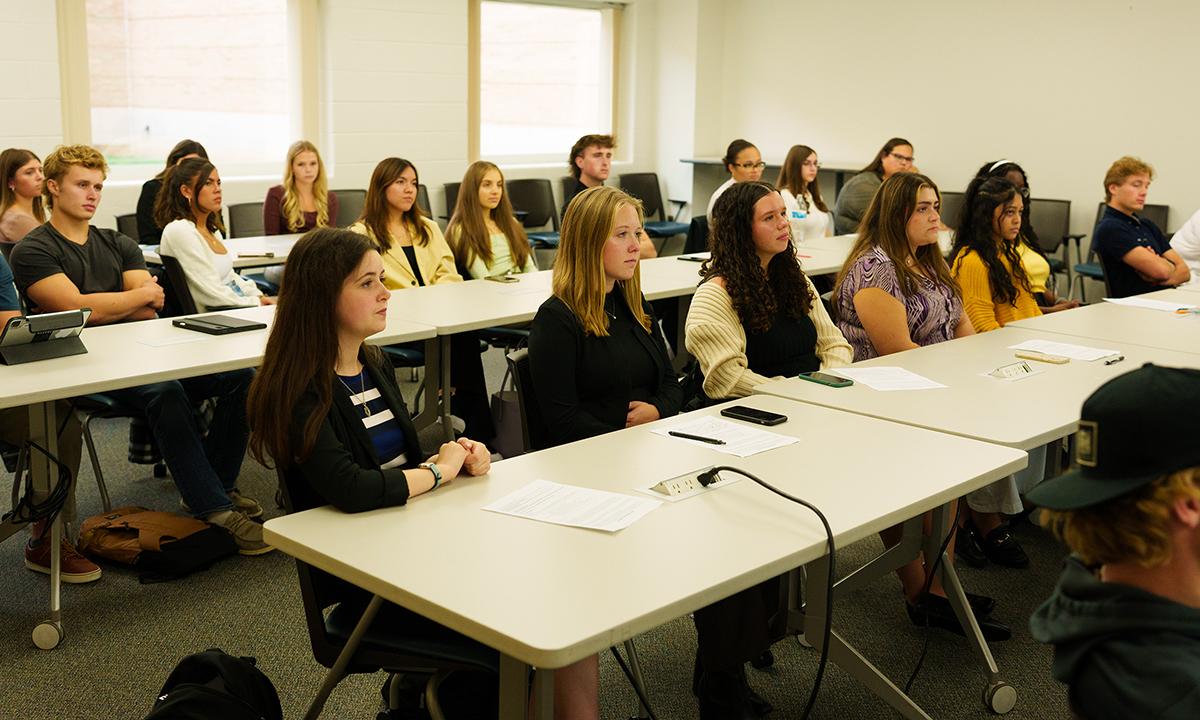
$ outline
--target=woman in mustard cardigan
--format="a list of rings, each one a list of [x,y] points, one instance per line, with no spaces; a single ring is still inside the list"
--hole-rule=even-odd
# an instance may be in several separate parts
[[[1014,184],[1003,177],[977,177],[968,185],[952,253],[952,273],[961,288],[965,311],[977,333],[994,330],[1016,320],[1039,316],[1042,312],[1033,294],[1030,280],[1021,261],[1023,197]],[[981,565],[989,561],[1011,567],[1027,567],[1029,559],[1003,522],[1002,514],[1017,514],[1023,509],[1019,496],[1044,479],[1045,446],[1031,450],[1028,467],[1019,473],[968,494],[969,519],[960,532],[955,551],[970,564]]]

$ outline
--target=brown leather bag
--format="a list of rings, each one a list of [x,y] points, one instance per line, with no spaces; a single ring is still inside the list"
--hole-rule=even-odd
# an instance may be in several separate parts
[[[200,520],[169,512],[153,511],[137,506],[126,506],[86,519],[81,527],[78,546],[80,551],[96,559],[109,560],[142,570],[141,582],[155,582],[184,576],[209,565],[214,561],[237,552],[236,542],[228,531]]]

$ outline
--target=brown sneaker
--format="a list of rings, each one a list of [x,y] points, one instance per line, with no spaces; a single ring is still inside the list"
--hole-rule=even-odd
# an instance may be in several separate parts
[[[263,542],[263,527],[240,512],[231,510],[223,510],[209,515],[204,519],[209,523],[224,528],[232,534],[239,549],[240,554],[249,556],[260,555],[273,551],[273,547]]]
[[[61,582],[76,584],[88,583],[98,580],[102,574],[101,568],[79,553],[67,540],[63,539],[60,554]],[[36,540],[30,540],[25,546],[25,566],[32,571],[50,574],[50,555],[51,547],[47,538]]]
[[[263,509],[259,503],[254,499],[240,493],[237,489],[229,491],[229,497],[232,502],[235,509],[250,518],[255,519],[260,518],[263,514]]]

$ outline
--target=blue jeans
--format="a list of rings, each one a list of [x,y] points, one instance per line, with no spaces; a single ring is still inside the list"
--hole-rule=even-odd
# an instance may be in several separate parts
[[[246,396],[254,371],[246,369],[110,391],[105,394],[145,414],[158,446],[182,498],[195,516],[202,517],[215,512],[232,508],[229,492],[235,489],[248,441],[248,425],[246,417]],[[216,406],[207,437],[202,437],[194,415],[194,405],[208,398],[216,398]]]

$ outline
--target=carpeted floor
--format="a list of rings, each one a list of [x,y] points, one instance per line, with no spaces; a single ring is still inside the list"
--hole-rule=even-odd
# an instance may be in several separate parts
[[[279,690],[286,718],[300,718],[324,673],[310,655],[292,559],[279,552],[256,558],[233,557],[202,573],[174,582],[141,586],[133,572],[108,565],[100,582],[79,586],[63,585],[65,640],[57,649],[46,653],[33,647],[29,631],[46,616],[47,578],[23,568],[22,533],[0,546],[0,718],[50,719],[142,716],[149,710],[166,675],[182,656],[211,647],[254,657]],[[1000,599],[996,617],[1014,626],[1014,639],[991,647],[1003,675],[1020,693],[1012,718],[1066,718],[1065,689],[1049,677],[1050,650],[1031,640],[1026,623],[1031,612],[1052,588],[1064,550],[1040,529],[1023,524],[1015,532],[1034,562],[1030,570],[960,569],[968,588]],[[897,583],[889,578],[843,601],[835,607],[835,627],[898,684],[903,684],[921,652],[923,635],[906,620]],[[924,666],[911,693],[933,718],[990,718],[983,704],[984,674],[961,638],[933,630]],[[684,617],[636,639],[654,709],[660,718],[694,718],[698,712],[689,688],[696,639],[690,619]],[[174,510],[179,499],[170,480],[153,479],[149,467],[130,465],[125,458],[126,421],[98,421],[93,425],[113,502]],[[750,671],[751,683],[777,707],[771,718],[799,718],[811,687],[818,655],[790,638],[775,646],[776,665],[768,672]],[[829,667],[813,718],[896,718],[896,714],[836,667]],[[323,718],[375,718],[383,675],[349,677],[334,691]],[[602,661],[602,717],[613,720],[634,715],[635,698],[610,655]],[[244,492],[263,501],[270,517],[280,512],[273,508],[274,475],[247,458],[240,483]],[[81,517],[100,512],[94,480],[85,460],[77,488]],[[881,548],[875,539],[839,551],[838,566],[848,570]],[[491,386],[499,382],[499,353],[486,355]]]

